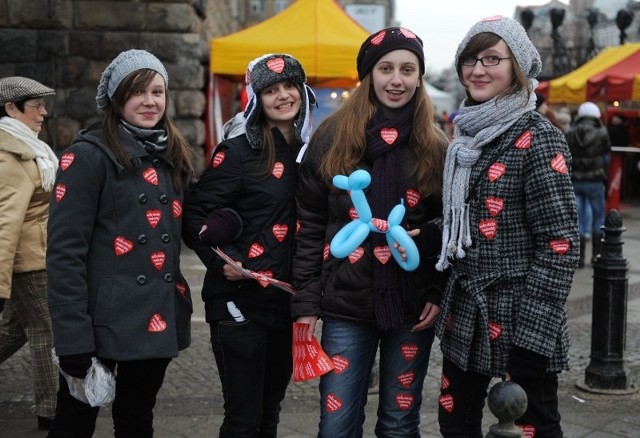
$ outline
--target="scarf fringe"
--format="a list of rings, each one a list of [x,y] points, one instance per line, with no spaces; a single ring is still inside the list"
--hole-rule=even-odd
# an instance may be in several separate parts
[[[469,215],[469,204],[466,204],[461,207],[451,207],[451,219],[448,227],[443,228],[443,244],[440,257],[436,265],[437,270],[442,271],[450,266],[449,258],[463,258],[466,254],[464,248],[469,247],[472,243],[470,230]]]

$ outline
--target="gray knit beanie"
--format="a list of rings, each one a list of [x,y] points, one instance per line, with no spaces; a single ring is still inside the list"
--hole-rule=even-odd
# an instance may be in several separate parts
[[[100,82],[97,89],[96,102],[99,109],[105,110],[122,80],[135,71],[143,69],[150,69],[159,73],[164,79],[165,83],[165,87],[168,87],[168,75],[164,66],[160,60],[152,54],[144,50],[133,49],[121,53],[109,64],[102,74]]]
[[[20,102],[25,100],[47,96],[56,94],[54,90],[32,79],[16,76],[0,79],[0,105],[4,105],[8,102]]]
[[[458,47],[456,54],[455,65],[458,66],[459,62],[459,56],[473,37],[481,33],[492,33],[502,38],[510,49],[518,64],[528,78],[535,78],[542,71],[542,63],[539,53],[530,40],[525,30],[520,23],[512,19],[501,16],[491,16],[483,19],[472,26]]]

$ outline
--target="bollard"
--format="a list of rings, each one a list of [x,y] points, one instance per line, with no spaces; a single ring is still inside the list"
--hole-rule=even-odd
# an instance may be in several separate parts
[[[623,241],[620,234],[625,231],[619,211],[612,210],[606,215],[601,250],[594,263],[594,269],[591,348],[590,362],[586,369],[584,382],[578,382],[577,387],[588,392],[615,394],[626,394],[636,391],[630,384],[629,373],[624,360],[626,333],[628,282],[628,263],[622,253]]]
[[[488,406],[491,411],[498,419],[500,423],[491,425],[489,431],[484,438],[519,438],[523,437],[522,430],[513,422],[524,414],[527,408],[527,397],[525,392],[521,386],[514,382],[510,381],[502,381],[497,383],[490,389],[487,400]]]

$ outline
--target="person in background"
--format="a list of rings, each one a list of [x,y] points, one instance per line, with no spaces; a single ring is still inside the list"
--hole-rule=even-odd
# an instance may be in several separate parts
[[[370,375],[377,351],[380,346],[378,412],[375,434],[386,437],[418,437],[423,383],[426,376],[434,333],[432,327],[438,314],[440,295],[447,276],[434,268],[441,231],[441,178],[448,139],[435,122],[435,110],[422,84],[425,67],[422,40],[407,28],[391,27],[372,34],[362,43],[356,62],[360,85],[342,105],[317,128],[301,165],[297,197],[299,228],[294,266],[294,282],[297,292],[292,301],[292,313],[298,322],[308,324],[307,337],[312,339],[318,319],[322,318],[321,346],[337,366],[333,371],[321,376],[319,389],[321,409],[318,437],[362,437]],[[347,191],[332,187],[332,178],[337,175],[348,175],[360,168],[371,174],[371,184],[365,191],[374,218],[386,219],[393,207],[402,202],[407,209],[401,225],[415,239],[421,262],[415,271],[404,271],[391,255],[383,233],[372,233],[346,258],[336,258],[328,251],[330,243],[339,230],[359,215]]]
[[[45,97],[56,94],[54,90],[34,80],[23,77],[7,77],[0,79],[0,179],[1,183],[0,214],[0,311],[3,303],[7,299],[0,323],[0,364],[8,359],[28,341],[30,351],[38,429],[48,430],[54,417],[56,394],[58,388],[57,371],[52,360],[53,335],[47,301],[47,277],[45,267],[46,243],[46,229],[49,213],[49,199],[59,161],[49,146],[37,138],[47,113]]]
[[[114,433],[118,437],[153,437],[153,409],[170,360],[190,344],[190,322],[192,307],[189,287],[180,270],[180,261],[183,193],[193,176],[191,148],[168,114],[168,74],[160,60],[148,51],[134,49],[122,52],[103,71],[96,95],[97,106],[104,114],[103,121],[81,131],[60,157],[60,166],[51,199],[47,259],[49,306],[52,318],[56,352],[61,370],[73,377],[85,378],[94,356],[116,374],[116,389],[112,409]],[[54,423],[49,438],[92,437],[99,409],[76,399],[71,395],[66,381],[61,375]]]
[[[458,78],[466,90],[466,98],[461,104],[453,140],[447,154],[444,175],[444,230],[438,269],[450,269],[450,278],[443,296],[436,328],[443,356],[438,419],[443,437],[482,437],[483,408],[491,380],[496,377],[516,382],[525,390],[528,400],[527,410],[516,422],[529,436],[562,437],[557,393],[559,372],[568,368],[569,338],[566,304],[578,258],[578,242],[576,205],[570,178],[571,157],[563,134],[536,110],[535,79],[542,69],[540,56],[520,23],[507,17],[493,16],[474,23],[458,46],[455,61]]]
[[[536,111],[545,116],[552,124],[563,132],[563,128],[561,124],[558,120],[554,111],[550,108],[546,102],[546,98],[542,94],[536,93]]]
[[[290,294],[273,286],[245,278],[212,250],[218,246],[240,266],[286,282],[291,282],[291,269],[294,255],[296,226],[295,197],[298,169],[297,158],[308,139],[311,130],[310,111],[316,97],[306,83],[306,74],[298,60],[288,54],[266,54],[249,62],[246,77],[248,106],[225,124],[225,138],[215,149],[209,165],[199,180],[189,191],[185,199],[184,241],[199,257],[207,268],[202,291],[207,321],[210,326],[212,346],[223,390],[224,402],[224,417],[218,437],[252,437],[273,438],[277,436],[280,410],[293,369],[292,346],[292,322],[290,314]]]
[[[579,106],[577,117],[573,127],[565,134],[573,159],[573,166],[571,176],[575,193],[578,209],[580,241],[580,252],[579,267],[584,267],[587,235],[591,232],[592,250],[591,264],[600,251],[603,234],[602,229],[605,219],[605,193],[611,149],[611,142],[606,128],[602,123],[600,110],[597,105],[591,102],[585,102]],[[591,221],[587,212],[590,207]]]

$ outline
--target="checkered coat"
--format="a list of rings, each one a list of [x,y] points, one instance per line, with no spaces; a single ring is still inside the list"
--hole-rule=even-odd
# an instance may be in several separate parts
[[[504,374],[512,347],[517,346],[550,357],[548,371],[559,371],[568,368],[569,334],[565,307],[579,255],[576,205],[570,178],[570,153],[563,135],[538,113],[532,112],[520,118],[513,127],[494,142],[486,146],[471,172],[469,198],[472,245],[466,251],[466,257],[452,262],[451,275],[443,296],[441,313],[436,326],[443,354],[462,369],[495,376]]]

